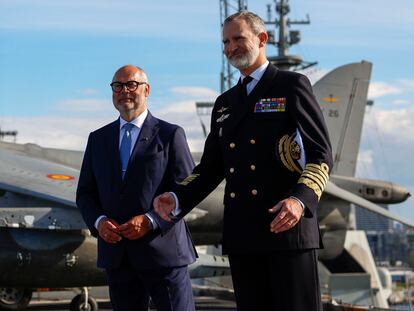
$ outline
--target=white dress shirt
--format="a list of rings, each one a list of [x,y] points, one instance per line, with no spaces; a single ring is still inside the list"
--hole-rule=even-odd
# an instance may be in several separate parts
[[[249,75],[252,79],[253,78],[246,86],[247,94],[249,95],[254,88],[260,80],[262,77],[269,63],[269,61],[266,61],[264,64],[259,67]],[[240,78],[242,83],[246,76],[245,76],[241,74]]]

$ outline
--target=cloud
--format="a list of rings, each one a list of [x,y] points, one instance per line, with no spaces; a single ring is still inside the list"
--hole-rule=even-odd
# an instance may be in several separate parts
[[[399,81],[403,89],[404,88],[406,90],[411,90],[411,92],[414,88],[414,80],[406,79],[402,79]]]
[[[207,115],[202,117],[198,116],[196,111],[195,102],[191,100],[187,100],[189,101],[178,102],[171,105],[164,109],[153,110],[154,115],[171,123],[177,124],[184,128],[189,144],[191,151],[202,151],[204,144],[204,140],[205,140],[201,123],[202,121],[208,130],[211,116]]]
[[[361,177],[368,178],[372,178],[374,174],[373,173],[374,158],[375,156],[372,149],[360,149],[358,154],[356,172],[356,176]]]
[[[203,87],[195,87],[184,86],[180,87],[175,87],[170,89],[173,94],[184,95],[188,98],[191,98],[197,100],[204,100],[213,101],[216,99],[219,94],[218,92],[209,88]]]
[[[395,105],[409,105],[410,103],[410,101],[405,99],[396,99],[398,100],[394,100],[392,103]]]
[[[57,104],[56,109],[66,112],[79,112],[83,113],[88,112],[97,112],[99,113],[104,112],[108,112],[113,110],[113,106],[111,102],[107,100],[91,99],[68,99],[64,100]]]
[[[358,163],[362,163],[370,165],[374,162],[374,158],[373,151],[371,150],[362,150],[358,155]]]
[[[81,150],[85,147],[87,138],[89,133],[116,118],[117,117],[78,117],[80,116],[72,117],[57,115],[50,115],[46,116],[16,117],[2,117],[2,124],[3,128],[14,129],[18,129],[17,143],[34,143],[46,147],[59,148],[75,150]]]
[[[82,90],[82,94],[88,96],[92,95],[96,95],[100,93],[101,92],[97,89],[87,88],[89,89],[86,89]]]
[[[399,94],[403,91],[401,89],[388,83],[384,82],[371,82],[369,86],[368,95],[369,98],[374,98],[381,97],[386,95],[395,94]]]
[[[414,152],[414,124],[412,121],[414,118],[414,105],[404,108],[388,110],[382,109],[377,107],[372,109],[366,120],[367,126],[376,131],[378,135],[381,135],[381,139],[386,141],[387,143],[398,142],[404,144],[409,144],[413,150],[412,155]]]

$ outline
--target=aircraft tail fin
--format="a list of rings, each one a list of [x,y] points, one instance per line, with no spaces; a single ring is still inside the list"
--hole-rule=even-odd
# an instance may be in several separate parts
[[[361,137],[362,126],[367,100],[367,96],[372,67],[372,63],[363,60],[362,62],[349,64],[337,68],[327,74],[313,86],[315,95],[322,109],[327,126],[331,141],[334,160],[334,166],[331,173],[346,176],[354,176]]]

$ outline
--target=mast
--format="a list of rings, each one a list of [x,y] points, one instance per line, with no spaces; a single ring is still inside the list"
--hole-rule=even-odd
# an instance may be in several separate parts
[[[317,62],[310,62],[304,61],[302,56],[298,55],[289,55],[289,49],[290,47],[300,42],[300,31],[296,30],[290,30],[290,25],[306,25],[310,24],[309,14],[306,16],[306,20],[292,20],[287,17],[290,11],[290,7],[287,0],[279,0],[281,1],[274,0],[274,5],[276,13],[278,17],[273,20],[272,15],[272,5],[268,4],[267,7],[267,21],[265,21],[265,25],[274,25],[278,30],[278,41],[275,40],[275,31],[272,30],[268,31],[269,41],[268,39],[268,44],[273,45],[277,48],[278,54],[277,56],[269,56],[268,58],[271,63],[283,70],[302,70],[308,68],[317,64]]]

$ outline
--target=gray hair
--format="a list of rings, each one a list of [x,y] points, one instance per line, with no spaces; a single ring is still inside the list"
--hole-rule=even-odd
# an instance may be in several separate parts
[[[248,11],[241,11],[227,17],[224,22],[224,24],[231,22],[238,19],[243,19],[249,26],[254,34],[257,35],[261,33],[266,31],[265,25],[263,19],[256,14],[252,12]]]

